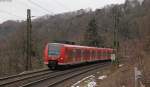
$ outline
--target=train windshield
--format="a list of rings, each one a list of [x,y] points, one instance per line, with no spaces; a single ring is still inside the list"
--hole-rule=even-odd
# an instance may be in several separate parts
[[[59,55],[60,53],[60,45],[56,44],[49,44],[48,49],[48,55],[54,56],[52,55],[56,56],[54,55]]]

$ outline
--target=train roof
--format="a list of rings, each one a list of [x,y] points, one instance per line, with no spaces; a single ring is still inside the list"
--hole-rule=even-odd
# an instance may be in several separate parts
[[[114,50],[111,48],[106,48],[94,47],[85,46],[75,45],[66,44],[58,43],[49,43],[47,44],[52,44],[61,45],[67,47],[73,47],[77,48],[75,47],[80,48],[87,48],[96,49],[94,48],[104,50],[106,49],[109,50]]]

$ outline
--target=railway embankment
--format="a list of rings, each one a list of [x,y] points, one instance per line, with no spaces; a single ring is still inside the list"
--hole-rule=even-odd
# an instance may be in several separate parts
[[[135,87],[134,84],[135,86],[134,82],[135,84],[134,77],[134,70],[133,66],[128,66],[124,64],[121,64],[117,67],[119,68],[114,67],[113,65],[109,66],[104,69],[99,69],[92,72],[90,72],[82,76],[77,77],[72,80],[77,80],[75,81],[77,82],[73,81],[75,82],[70,86],[73,87]]]
[[[76,80],[78,79],[79,80],[75,82],[69,87],[150,87],[147,84],[143,83],[143,79],[144,79],[142,71],[133,65],[130,65],[126,63],[127,64],[122,64],[118,65],[118,67],[112,65],[107,67],[108,68],[96,70],[90,73],[86,74],[85,75],[80,77],[77,77],[73,80],[77,79]]]

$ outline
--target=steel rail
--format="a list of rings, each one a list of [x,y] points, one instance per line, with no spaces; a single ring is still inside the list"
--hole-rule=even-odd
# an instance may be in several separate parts
[[[23,74],[17,75],[12,76],[3,78],[0,80],[0,86],[4,86],[12,84],[19,81],[26,80],[32,78],[33,78],[44,75],[49,74],[51,72],[52,74],[52,71],[47,70],[49,69],[46,69],[42,70],[34,71],[32,72]]]
[[[57,77],[61,77],[61,76],[67,75],[71,73],[73,73],[78,71],[82,71],[82,72],[80,72],[80,74],[86,73],[84,73],[91,70],[93,70],[101,66],[97,66],[98,64],[100,64],[99,62],[98,64],[93,64],[88,66],[83,66],[83,67],[76,68],[71,70],[68,70],[68,71],[63,71],[57,74],[56,74],[44,78],[39,80],[41,80],[34,81],[18,87],[31,87],[41,83],[47,80],[50,80],[50,79],[52,80],[53,79]],[[50,84],[49,86],[57,84],[57,83]],[[103,65],[106,65],[106,64],[103,64]],[[94,66],[95,68],[93,68]],[[83,70],[85,70],[83,71]],[[77,74],[76,75],[77,76]],[[101,63],[102,64],[102,63]],[[107,64],[108,65],[108,64]],[[101,67],[102,67],[102,66]],[[72,76],[73,77],[73,76]],[[60,82],[60,81],[59,81]]]
[[[95,66],[94,68],[92,67],[87,68],[86,70],[82,70],[78,72],[72,73],[70,75],[66,75],[66,78],[62,78],[57,81],[55,81],[55,82],[48,85],[47,87],[52,87],[57,85],[65,81],[77,76],[85,73],[89,71],[101,68],[105,68],[103,67],[106,66],[105,64],[101,66]]]
[[[2,77],[1,76],[0,81],[3,80],[14,78],[21,76],[30,74],[38,72],[36,73],[40,72],[49,70],[47,69],[38,69],[40,70],[30,71],[26,73],[13,75],[5,77]]]

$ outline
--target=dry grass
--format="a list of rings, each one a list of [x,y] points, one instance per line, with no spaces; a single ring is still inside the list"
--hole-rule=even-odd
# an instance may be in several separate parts
[[[132,66],[128,66],[124,65],[123,67],[112,71],[113,73],[108,76],[108,78],[103,80],[98,86],[99,87],[124,87],[122,86],[129,87],[134,87],[134,78],[133,67]]]
[[[146,87],[150,87],[150,55],[148,55],[142,58],[144,59],[141,61],[142,63],[140,67],[142,71],[143,75],[142,81],[145,85]]]

